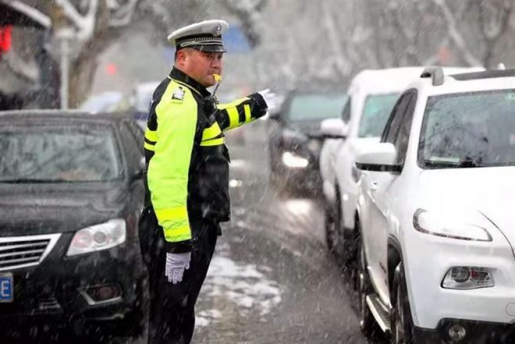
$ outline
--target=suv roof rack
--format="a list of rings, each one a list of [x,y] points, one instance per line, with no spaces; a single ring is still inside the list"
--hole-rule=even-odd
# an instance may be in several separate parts
[[[466,73],[453,75],[450,76],[456,80],[463,81],[479,79],[504,78],[503,77],[515,77],[515,69],[510,69],[508,70],[491,70],[479,72]]]
[[[432,78],[432,85],[435,86],[439,86],[443,84],[444,82],[444,73],[442,68],[438,66],[433,66],[425,68],[420,77],[423,78]]]

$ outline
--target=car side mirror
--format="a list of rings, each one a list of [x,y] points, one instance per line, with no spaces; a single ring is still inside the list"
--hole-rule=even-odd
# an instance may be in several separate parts
[[[343,122],[340,118],[334,118],[332,119],[327,119],[321,122],[320,129],[321,136],[325,139],[346,139],[348,135],[348,125]]]
[[[392,143],[375,143],[375,144],[362,148],[356,158],[356,165],[358,169],[366,171],[380,171],[401,172],[401,166],[396,163],[396,149]]]

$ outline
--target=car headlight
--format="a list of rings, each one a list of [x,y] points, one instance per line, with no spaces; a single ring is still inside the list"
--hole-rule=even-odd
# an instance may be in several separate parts
[[[282,160],[285,165],[292,168],[305,168],[307,167],[309,163],[308,159],[305,158],[294,154],[290,152],[284,152],[282,156]]]
[[[125,242],[126,236],[126,222],[122,219],[114,219],[104,223],[92,226],[77,231],[72,240],[66,256],[71,256],[112,248]]]
[[[442,287],[448,289],[471,289],[493,287],[496,286],[490,269],[479,267],[465,267],[452,267],[445,276],[442,283]]]
[[[492,238],[487,229],[479,225],[467,223],[459,220],[455,217],[444,214],[433,213],[422,209],[418,209],[413,216],[413,224],[415,229],[423,233],[443,237],[471,241],[492,241]]]

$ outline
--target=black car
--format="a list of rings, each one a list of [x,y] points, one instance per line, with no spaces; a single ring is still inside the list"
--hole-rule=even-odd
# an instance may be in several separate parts
[[[269,119],[272,120],[269,130],[270,181],[278,187],[278,182],[286,188],[307,189],[317,192],[321,187],[322,182],[319,170],[319,156],[322,145],[323,137],[320,132],[320,124],[324,119],[340,117],[347,99],[344,93],[320,93],[301,91],[294,91],[287,96],[281,107],[280,111],[269,115]]]
[[[94,115],[82,113],[50,111],[0,112],[0,230],[0,321],[4,324],[21,320],[48,321],[68,326],[81,335],[101,333],[122,336],[135,336],[144,329],[146,274],[142,260],[138,238],[138,222],[143,204],[144,192],[142,157],[143,133],[134,120],[118,115]]]

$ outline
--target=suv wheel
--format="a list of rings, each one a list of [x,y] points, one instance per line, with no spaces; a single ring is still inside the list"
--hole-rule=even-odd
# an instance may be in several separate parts
[[[371,339],[379,329],[373,316],[366,302],[366,298],[369,294],[373,293],[373,289],[370,283],[367,271],[367,267],[364,249],[362,243],[360,234],[357,239],[358,255],[357,262],[359,302],[359,313],[360,311],[359,320],[360,328],[362,332],[367,338]]]
[[[392,302],[393,306],[390,317],[391,325],[391,343],[398,344],[407,344],[413,342],[413,330],[414,328],[410,308],[404,274],[403,264],[401,262],[396,268],[394,275],[392,291],[393,291],[393,300]]]

